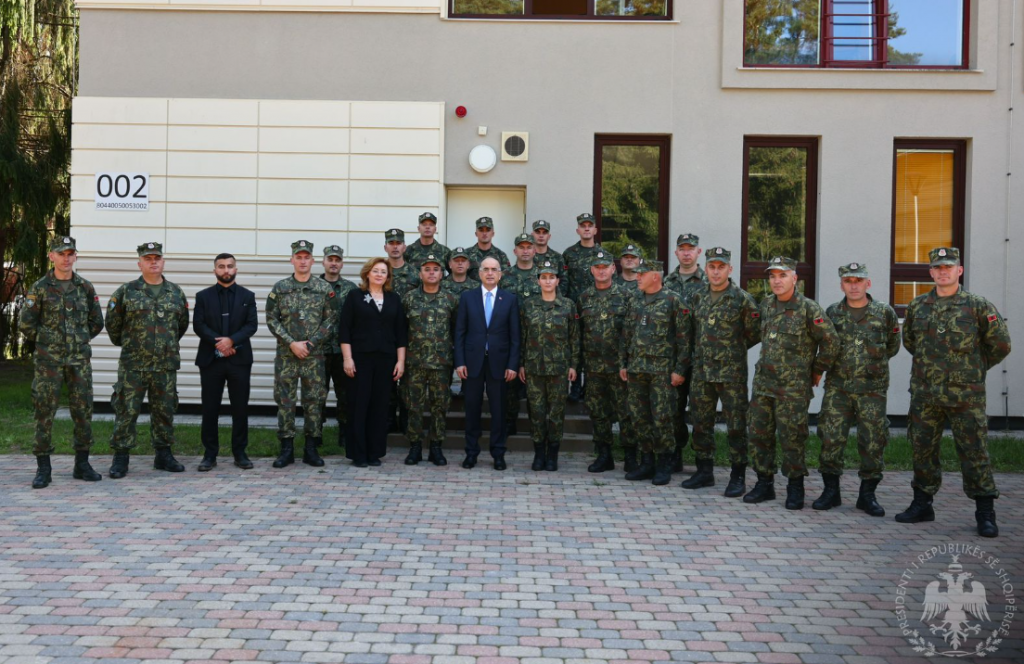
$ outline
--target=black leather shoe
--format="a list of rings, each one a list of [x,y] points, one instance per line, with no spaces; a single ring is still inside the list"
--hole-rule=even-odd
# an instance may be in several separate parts
[[[109,477],[113,479],[119,479],[125,477],[128,472],[130,456],[128,451],[115,451],[113,457],[112,464],[109,470]]]
[[[73,471],[73,478],[91,482],[102,480],[102,476],[93,469],[89,461],[89,451],[80,452],[75,453],[75,463]]]
[[[51,461],[48,455],[37,456],[37,472],[33,480],[32,485],[32,489],[39,489],[46,488],[51,482]]]
[[[368,463],[365,461],[359,461],[353,460],[352,463],[353,466],[359,468],[364,468],[368,467]]]
[[[254,466],[244,450],[234,453],[234,465],[241,469],[252,469]]]
[[[505,461],[504,456],[499,456],[494,458],[493,462],[493,466],[495,470],[499,471],[503,471],[507,469],[507,465]]]
[[[383,464],[382,463],[379,459],[372,459],[367,462],[370,467],[379,467]]]
[[[462,467],[465,469],[470,469],[474,468],[477,462],[477,457],[473,456],[467,455],[462,463]]]
[[[156,451],[154,459],[154,469],[175,473],[184,472],[184,466],[174,458],[170,448],[161,448]]]
[[[208,456],[204,456],[197,468],[198,472],[207,472],[213,469],[217,465],[217,461],[216,457]]]

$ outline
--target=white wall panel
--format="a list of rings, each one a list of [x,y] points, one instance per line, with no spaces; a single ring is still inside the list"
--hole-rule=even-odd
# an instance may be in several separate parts
[[[426,128],[437,129],[441,127],[442,119],[440,110],[437,106],[421,105],[412,105],[400,102],[354,102],[352,106],[352,126],[366,128]]]
[[[338,244],[346,249],[349,239],[348,234],[343,232],[317,231],[296,228],[292,230],[260,230],[258,234],[258,253],[262,256],[286,256],[285,264],[291,253],[291,243],[300,240],[305,240],[314,244],[314,255],[318,257],[322,256],[322,249],[325,245]]]
[[[75,175],[93,175],[99,172],[140,172],[147,173],[151,176],[165,175],[167,166],[167,153],[163,150],[146,151],[140,150],[123,151],[107,150],[75,149],[72,155],[71,173]]]
[[[207,228],[230,229],[256,229],[256,204],[208,204],[186,203],[168,203],[166,222],[168,228]]]
[[[434,155],[424,156],[396,155],[351,155],[350,169],[351,179],[394,180],[413,180],[438,181],[441,169],[440,158]]]
[[[204,247],[210,254],[211,261],[210,266],[212,271],[212,257],[223,252],[242,255],[254,255],[256,251],[256,241],[253,233],[244,231],[219,229],[167,228],[166,235],[168,248],[173,247],[179,248],[198,245]]]
[[[268,203],[302,205],[345,205],[348,201],[348,192],[349,182],[344,180],[339,181],[321,180],[265,180],[259,180],[259,203]]]
[[[80,225],[98,227],[121,228],[162,229],[165,223],[165,204],[151,202],[147,211],[131,210],[96,210],[94,200],[72,200],[71,205],[71,217],[76,228]],[[79,240],[80,251],[102,251],[108,248],[102,245],[95,245],[86,249]]]
[[[262,127],[259,132],[260,152],[341,153],[348,153],[349,139],[349,129],[319,128],[270,128]]]
[[[243,127],[169,126],[168,131],[168,149],[172,150],[257,152],[257,128]]]
[[[385,237],[384,230],[369,232],[349,232],[348,237],[349,247],[345,250],[355,256],[362,257],[387,256],[384,249],[385,241]],[[408,237],[410,232],[408,224],[402,227]]]
[[[80,148],[142,150],[165,150],[167,146],[167,126],[135,125],[124,124],[118,125],[78,124],[72,134],[72,149]]]
[[[349,102],[327,101],[320,101],[314,102],[285,100],[283,101],[263,101],[259,102],[260,125],[264,127],[270,126],[293,127],[349,127],[350,106]]]
[[[261,204],[258,208],[258,229],[263,230],[282,230],[303,229],[344,232],[347,228],[348,222],[348,208],[344,206],[286,205],[267,205]],[[335,241],[331,243],[342,245],[339,241]]]
[[[349,161],[351,157],[346,154],[275,154],[259,153],[259,174],[261,178],[312,179],[335,179],[340,180],[349,178]]]
[[[355,154],[440,154],[440,130],[425,130],[405,129],[399,130],[377,129],[351,129],[351,151]]]
[[[128,253],[137,260],[137,247],[144,242],[158,242],[165,243],[165,230],[161,227],[156,228],[79,226],[75,224],[72,229],[72,234],[76,239],[80,254],[93,253],[115,254]],[[176,247],[176,251],[184,251],[186,247]],[[165,247],[165,251],[170,251],[171,247]]]
[[[157,98],[123,98],[79,97],[74,102],[72,112],[73,123],[132,124],[151,124],[166,125],[168,100]]]
[[[168,124],[177,125],[256,126],[258,122],[259,105],[257,101],[248,100],[170,99],[168,110]]]
[[[257,176],[258,159],[256,154],[243,152],[239,153],[181,152],[168,152],[166,156],[168,174],[174,176],[200,176],[246,178],[253,178]]]
[[[374,205],[380,201],[386,201],[394,205],[423,206],[438,206],[440,197],[440,186],[435,182],[370,181],[358,181],[352,180],[350,184],[350,196],[352,205]]]
[[[167,200],[173,202],[245,203],[257,203],[257,181],[253,179],[203,178],[188,178],[174,177],[168,179],[167,188]]]
[[[358,231],[386,230],[393,228],[400,228],[409,233],[417,234],[418,215],[428,211],[435,214],[439,221],[438,233],[441,234],[444,229],[445,221],[439,208],[430,206],[414,207],[357,206],[353,205],[349,209],[349,230]]]

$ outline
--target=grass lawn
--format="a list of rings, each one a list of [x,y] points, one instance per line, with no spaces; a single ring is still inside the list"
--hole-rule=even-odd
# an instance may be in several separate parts
[[[33,446],[34,424],[31,394],[32,366],[27,363],[0,360],[0,454],[30,454]],[[998,437],[989,437],[988,445],[995,471],[1024,472],[1024,437]],[[270,429],[250,429],[248,455],[255,457],[272,457],[278,454],[278,443],[275,431]],[[885,454],[886,467],[890,470],[912,470],[911,449],[905,436],[892,437]],[[176,441],[174,452],[183,456],[202,455],[199,426],[178,424],[175,428]],[[72,454],[73,423],[67,419],[54,422],[53,436],[57,454]],[[93,454],[110,455],[109,441],[113,426],[111,422],[93,422],[94,441]],[[944,437],[942,444],[942,466],[944,471],[959,471],[959,464],[952,438]],[[326,426],[322,454],[335,455],[343,452],[337,447],[334,427]],[[139,443],[135,453],[148,454],[152,452],[148,424],[138,426]],[[816,468],[820,447],[820,440],[812,433],[807,444],[807,460],[809,467]],[[855,439],[851,438],[846,451],[846,468],[854,473],[860,464]],[[728,460],[724,433],[718,432],[716,465],[727,466]],[[221,454],[229,454],[230,428],[221,427]],[[686,451],[687,465],[692,469],[693,451],[688,447]]]

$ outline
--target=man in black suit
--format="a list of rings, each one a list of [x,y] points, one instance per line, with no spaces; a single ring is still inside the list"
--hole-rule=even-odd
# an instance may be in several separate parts
[[[200,368],[202,407],[201,438],[205,451],[197,470],[205,472],[216,466],[219,449],[218,430],[218,416],[226,381],[232,416],[232,449],[235,466],[249,470],[254,466],[247,456],[248,430],[247,408],[250,392],[250,381],[253,357],[250,340],[258,328],[256,301],[253,292],[235,283],[237,272],[236,260],[231,254],[223,253],[215,257],[214,268],[217,284],[198,292],[192,326],[200,341],[195,363]]]
[[[515,295],[497,287],[501,274],[501,266],[497,259],[489,257],[482,261],[479,270],[481,288],[466,291],[460,296],[455,335],[455,355],[456,373],[463,380],[466,414],[466,456],[462,468],[474,468],[480,451],[481,417],[483,394],[486,388],[491,412],[490,448],[495,470],[505,470],[507,466],[504,459],[506,438],[504,404],[507,383],[517,378],[520,352],[520,327],[518,303]]]

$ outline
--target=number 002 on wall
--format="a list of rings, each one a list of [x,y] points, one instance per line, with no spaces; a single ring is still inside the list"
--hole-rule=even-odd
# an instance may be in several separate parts
[[[96,173],[95,178],[95,201],[97,210],[116,210],[147,211],[149,204],[149,173]]]

